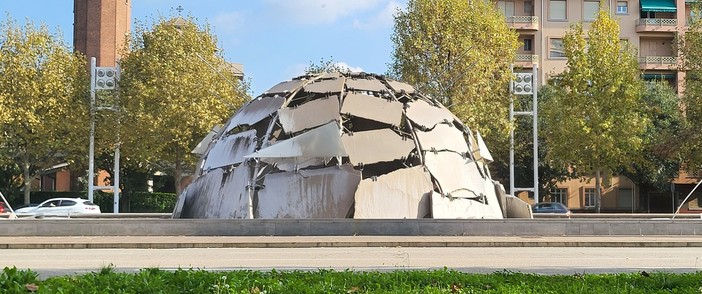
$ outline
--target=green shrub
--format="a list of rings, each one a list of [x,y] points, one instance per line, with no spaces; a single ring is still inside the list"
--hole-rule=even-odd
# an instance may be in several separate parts
[[[169,213],[173,212],[177,199],[177,195],[174,193],[168,193],[156,192],[152,193],[146,192],[136,192],[129,195],[129,208],[130,212],[141,213]]]
[[[32,291],[38,282],[38,274],[30,270],[19,270],[15,267],[9,268],[10,267],[5,267],[0,275],[0,292],[5,293],[23,293],[32,292]]]

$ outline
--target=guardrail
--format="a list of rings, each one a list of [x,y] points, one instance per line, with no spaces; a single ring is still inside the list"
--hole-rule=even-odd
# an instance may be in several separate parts
[[[637,19],[636,21],[636,25],[655,26],[673,26],[671,27],[677,26],[678,22],[677,19],[672,19],[652,18],[646,18],[642,19]]]

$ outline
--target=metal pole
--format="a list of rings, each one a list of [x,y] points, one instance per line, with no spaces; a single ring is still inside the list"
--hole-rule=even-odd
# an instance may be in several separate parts
[[[120,130],[120,114],[121,106],[118,102],[115,109],[117,123],[116,124],[116,142],[115,147],[114,170],[114,177],[113,200],[113,213],[118,214],[119,212],[119,176],[120,154],[120,144],[121,146],[119,128]],[[119,64],[117,64],[115,74],[115,86],[119,78],[120,72]],[[118,91],[115,91],[117,98],[119,94]],[[119,101],[119,99],[116,100]]]
[[[512,196],[517,197],[517,196],[514,190],[515,189],[514,170],[514,127],[515,129],[514,120],[514,106],[513,81],[514,77],[511,77],[509,85],[510,104],[509,115],[509,120],[511,125],[510,130],[510,141],[509,164],[510,191]],[[514,75],[513,69],[513,65],[510,65],[510,73]]]
[[[115,149],[114,161],[114,186],[113,190],[114,194],[113,201],[113,213],[119,213],[119,170],[120,152],[119,145],[120,143],[118,142]]]
[[[532,87],[533,92],[532,96],[533,102],[532,110],[533,108],[533,113],[532,117],[533,121],[533,171],[534,195],[534,202],[539,204],[539,195],[538,172],[538,117],[537,94],[537,66],[533,64]]]
[[[91,65],[90,74],[91,78],[90,87],[90,123],[89,146],[89,159],[88,182],[88,201],[93,202],[94,197],[93,193],[94,181],[94,145],[95,127],[94,123],[95,105],[95,79],[96,58],[92,56],[91,61]]]

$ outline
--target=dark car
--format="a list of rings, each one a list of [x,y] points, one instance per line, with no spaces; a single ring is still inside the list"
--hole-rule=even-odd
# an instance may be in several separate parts
[[[548,213],[563,214],[570,215],[571,211],[563,204],[558,202],[542,202],[532,206],[532,212],[535,213]]]
[[[0,202],[0,213],[4,213],[6,209],[6,206],[4,202]]]

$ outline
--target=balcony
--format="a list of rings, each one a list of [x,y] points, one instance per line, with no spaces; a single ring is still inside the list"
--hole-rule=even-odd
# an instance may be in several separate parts
[[[527,54],[516,54],[515,61],[514,65],[518,67],[527,68],[533,68],[533,64],[538,64],[539,59],[539,55]]]
[[[538,16],[510,16],[506,18],[506,22],[509,27],[516,30],[520,30],[539,31],[539,20]]]
[[[639,61],[640,69],[649,70],[671,70],[676,69],[677,65],[677,57],[673,56],[643,56],[639,57]]]
[[[677,32],[678,19],[649,18],[645,18],[643,19],[637,19],[636,24],[636,31],[640,33],[643,32]]]

